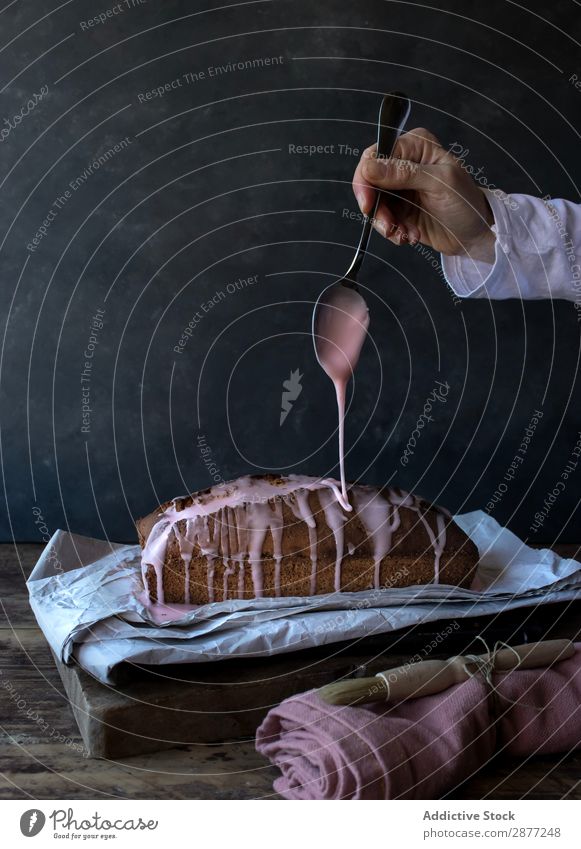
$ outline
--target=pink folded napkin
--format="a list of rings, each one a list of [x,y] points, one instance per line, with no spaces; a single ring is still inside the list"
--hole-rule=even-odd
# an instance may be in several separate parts
[[[283,775],[274,782],[274,790],[289,799],[435,799],[476,772],[498,750],[521,756],[569,751],[581,745],[581,643],[577,643],[576,654],[548,669],[519,670],[491,675],[496,694],[479,675],[436,695],[387,705],[380,703],[359,707],[330,706],[312,691],[290,698],[271,710],[257,731],[256,749],[280,769]]]

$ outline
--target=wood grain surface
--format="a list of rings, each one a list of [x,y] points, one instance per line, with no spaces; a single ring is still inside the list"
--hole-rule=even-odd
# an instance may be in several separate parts
[[[53,658],[29,608],[25,582],[42,548],[38,545],[0,546],[0,730],[0,798],[24,799],[95,798],[248,799],[276,798],[271,785],[278,772],[254,751],[253,741],[177,745],[169,750],[129,757],[97,759],[88,756]],[[522,761],[499,757],[463,786],[452,789],[447,799],[581,798],[581,752],[566,756],[538,757]],[[581,603],[549,606],[523,615],[520,621],[495,619],[493,636],[511,627],[515,635],[576,637],[581,630]],[[388,648],[379,648],[376,638],[359,652],[361,657],[397,656]],[[475,634],[494,626],[480,620],[472,622]],[[576,554],[576,547],[561,546],[558,552],[568,557]],[[405,648],[412,654],[418,638],[411,634]],[[275,691],[265,689],[265,703]],[[400,641],[398,651],[403,654],[404,643]]]

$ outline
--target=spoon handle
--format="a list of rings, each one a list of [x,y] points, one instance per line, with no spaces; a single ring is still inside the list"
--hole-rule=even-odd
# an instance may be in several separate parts
[[[384,96],[380,108],[378,119],[377,158],[389,158],[410,114],[411,106],[409,98],[401,92],[392,92]],[[372,228],[372,223],[375,218],[382,193],[378,191],[371,216],[365,216],[363,229],[354,258],[345,276],[351,281],[355,282],[366,252]]]

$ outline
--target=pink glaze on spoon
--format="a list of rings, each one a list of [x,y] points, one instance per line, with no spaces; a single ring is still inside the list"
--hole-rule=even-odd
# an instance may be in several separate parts
[[[366,302],[358,292],[344,285],[335,285],[329,287],[321,296],[317,305],[317,313],[315,344],[316,355],[321,366],[332,381],[335,389],[338,411],[339,454],[342,505],[347,511],[351,509],[347,498],[344,450],[344,426],[346,391],[348,383],[358,362],[369,324],[369,312]]]

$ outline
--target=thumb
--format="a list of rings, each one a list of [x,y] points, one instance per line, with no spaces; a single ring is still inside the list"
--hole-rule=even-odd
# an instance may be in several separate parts
[[[363,164],[362,169],[362,174],[365,180],[378,188],[391,190],[428,190],[434,187],[434,181],[433,166],[426,166],[409,160],[389,158],[385,159],[367,158]]]

